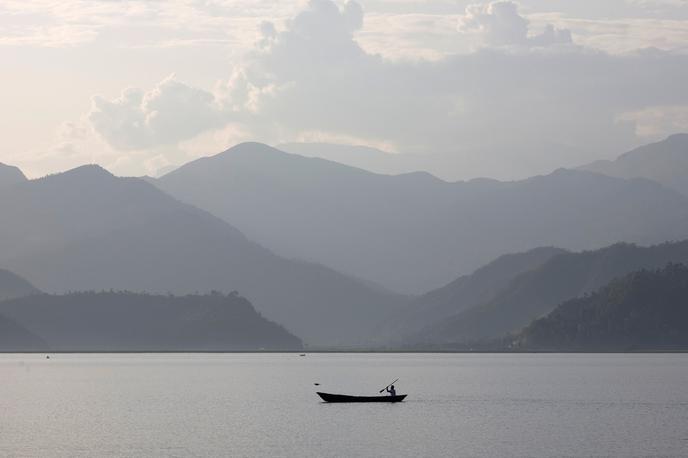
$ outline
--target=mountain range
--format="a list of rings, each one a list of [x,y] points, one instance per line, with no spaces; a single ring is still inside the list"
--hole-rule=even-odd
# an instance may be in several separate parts
[[[324,347],[392,345],[453,347],[493,339],[516,331],[551,312],[559,304],[586,294],[633,270],[658,268],[669,262],[688,262],[688,241],[641,247],[618,240],[646,245],[688,238],[688,198],[683,193],[680,171],[688,135],[677,135],[629,153],[595,171],[559,169],[550,174],[512,182],[482,179],[450,183],[423,172],[383,175],[319,158],[298,156],[258,143],[243,143],[215,156],[195,160],[157,179],[119,178],[94,165],[29,181],[19,169],[0,164],[0,268],[0,297],[0,301],[26,305],[27,295],[38,304],[62,304],[87,298],[109,301],[109,296],[70,295],[71,291],[113,290],[202,298],[207,291],[241,292],[265,318],[282,325],[309,345]],[[0,312],[0,329],[27,347],[42,348],[57,341],[26,324],[28,317]]]
[[[632,178],[641,177],[653,180],[688,196],[688,134],[674,134],[661,141],[639,147],[622,155],[613,161],[601,160],[584,166],[579,169],[605,174],[611,176],[625,178]]]
[[[481,144],[458,144],[450,151],[416,151],[388,152],[383,144],[378,148],[370,146],[319,142],[282,143],[275,146],[279,150],[303,156],[321,158],[380,174],[393,175],[424,171],[446,181],[468,180],[479,177],[490,177],[502,180],[522,179],[534,174],[543,174],[559,167],[572,165],[559,162],[562,156],[572,158],[584,156],[590,157],[590,152],[567,145],[549,141],[527,141],[505,144],[496,139],[489,139]]]
[[[230,222],[259,243],[286,257],[296,257],[323,264],[343,273],[372,281],[388,289],[406,294],[418,294],[441,286],[505,253],[519,252],[542,246],[555,246],[572,250],[595,249],[620,241],[648,244],[688,237],[688,198],[653,181],[642,179],[621,179],[590,172],[560,169],[548,175],[515,182],[502,182],[486,179],[449,183],[425,173],[381,175],[321,159],[293,155],[258,143],[244,143],[214,156],[193,161],[154,181],[159,188],[183,201],[201,208]]]
[[[89,290],[128,290],[138,292],[185,294],[215,290],[227,293],[236,290],[251,300],[266,317],[283,325],[310,344],[357,344],[366,339],[371,329],[402,303],[404,298],[317,264],[283,258],[251,241],[229,224],[206,212],[180,202],[138,178],[117,178],[98,166],[84,166],[64,173],[15,184],[0,194],[0,213],[4,221],[0,228],[0,264],[30,281],[41,290],[50,293]]]
[[[462,296],[455,297],[443,304],[444,310],[449,310],[452,303],[457,313],[450,316],[445,315],[412,336],[407,337],[406,342],[418,345],[464,346],[471,343],[494,339],[518,331],[533,321],[548,314],[564,301],[577,298],[594,291],[615,279],[641,269],[658,269],[669,263],[688,263],[688,241],[644,247],[628,244],[618,244],[598,250],[575,253],[565,253],[555,254],[545,261],[531,264],[532,268],[513,276],[504,284],[498,277],[495,282],[496,293],[482,303],[475,305],[469,301],[461,302]],[[454,288],[460,293],[462,289]],[[484,282],[490,279],[479,279]]]
[[[671,264],[659,270],[642,270],[617,279],[594,293],[564,302],[545,317],[536,320],[511,340],[511,347],[522,350],[573,351],[597,351],[668,350],[688,348],[688,267],[681,264]]]
[[[377,330],[387,341],[401,343],[404,337],[413,336],[429,326],[439,323],[464,311],[488,302],[508,286],[518,275],[537,268],[558,254],[567,253],[566,250],[550,247],[541,247],[521,253],[503,255],[469,275],[462,276],[444,286],[414,298],[407,307],[401,310]]]
[[[39,337],[44,344],[38,348],[54,351],[207,351],[268,350],[297,350],[302,348],[302,342],[283,328],[259,315],[247,300],[235,294],[226,295],[218,293],[182,296],[137,294],[125,292],[86,292],[63,295],[33,295],[0,302],[0,315],[30,330],[31,335]],[[36,350],[36,346],[20,347],[30,344],[26,337],[14,336],[13,349]],[[2,345],[0,340],[0,350],[7,351]]]

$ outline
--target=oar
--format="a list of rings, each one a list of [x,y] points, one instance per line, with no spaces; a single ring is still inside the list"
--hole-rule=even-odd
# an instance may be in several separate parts
[[[381,393],[387,389],[387,388],[395,383],[400,379],[398,378],[396,379],[392,382],[379,391],[379,393]]]

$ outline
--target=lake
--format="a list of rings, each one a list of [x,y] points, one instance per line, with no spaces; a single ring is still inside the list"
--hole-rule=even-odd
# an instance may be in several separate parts
[[[43,355],[0,354],[0,456],[204,456],[383,457],[442,456],[491,457],[688,456],[688,354],[309,354],[303,358],[296,354],[52,354],[49,360]],[[397,393],[409,393],[406,401],[399,404],[325,404],[315,395],[316,390],[349,394],[373,394],[398,376]]]

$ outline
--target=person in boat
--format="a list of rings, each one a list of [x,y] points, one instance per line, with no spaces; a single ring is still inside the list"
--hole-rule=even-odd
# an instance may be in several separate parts
[[[390,385],[387,389],[386,391],[391,395],[389,396],[396,396],[396,391],[394,385]]]

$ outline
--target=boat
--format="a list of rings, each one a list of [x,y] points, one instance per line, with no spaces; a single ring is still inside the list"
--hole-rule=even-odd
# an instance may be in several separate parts
[[[325,402],[334,403],[349,403],[372,402],[387,402],[394,403],[403,401],[406,396],[406,394],[390,396],[356,396],[326,393],[322,392],[316,392]]]

